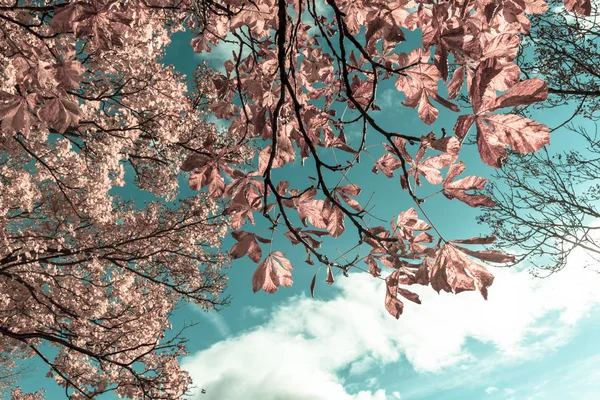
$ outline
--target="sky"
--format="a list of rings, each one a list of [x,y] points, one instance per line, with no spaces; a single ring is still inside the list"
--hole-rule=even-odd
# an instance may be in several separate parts
[[[205,312],[192,305],[183,305],[172,318],[175,331],[186,322],[198,322],[187,330],[189,355],[180,360],[197,387],[190,398],[196,400],[525,400],[600,399],[600,276],[588,265],[593,262],[583,251],[572,252],[564,271],[544,279],[534,278],[524,269],[490,268],[496,277],[487,302],[477,293],[437,294],[430,288],[415,288],[422,300],[422,306],[406,302],[404,313],[397,321],[384,308],[385,289],[382,282],[363,273],[351,273],[348,279],[338,274],[332,286],[325,284],[324,270],[319,271],[315,299],[310,297],[309,284],[318,267],[305,264],[303,251],[280,240],[273,245],[288,255],[294,266],[294,285],[271,295],[251,292],[251,277],[256,266],[247,257],[234,261],[229,272],[228,294],[232,297],[232,305],[219,312]],[[373,194],[377,214],[388,220],[411,205],[395,180],[393,185],[384,177],[369,172],[374,161],[368,158],[351,179],[364,188],[363,200]],[[434,198],[424,203],[438,229],[455,238],[466,238],[487,232],[474,221],[478,211],[446,199]],[[426,134],[431,129],[419,122],[415,112],[400,105],[402,97],[390,84],[382,86],[379,93],[382,110],[378,116],[383,126],[413,134]],[[177,33],[164,61],[171,64],[190,77],[198,61],[207,60],[217,68],[230,56],[230,48],[221,45],[208,55],[195,55],[189,46],[190,34]],[[42,381],[49,399],[62,398],[62,391],[48,379],[40,380],[45,371],[34,371],[22,381],[24,386],[39,387]],[[468,174],[489,175],[491,169],[484,167],[471,146],[464,154]],[[329,251],[351,247],[356,239],[350,234],[324,243]],[[431,128],[437,132],[444,126],[450,131],[456,118],[455,114],[440,109],[440,120]],[[558,131],[553,134],[551,149],[560,148],[571,140],[567,133]],[[561,116],[556,111],[536,117],[551,127],[559,123]],[[289,168],[292,175],[302,173],[297,164]],[[229,249],[234,241],[227,239],[223,248]]]

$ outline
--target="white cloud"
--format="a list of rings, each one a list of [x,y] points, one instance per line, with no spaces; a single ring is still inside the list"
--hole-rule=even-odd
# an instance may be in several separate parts
[[[398,112],[404,112],[404,107],[401,103],[401,97],[399,93],[396,89],[389,88],[385,90],[378,94],[376,103],[381,109],[385,111],[394,110]]]
[[[384,390],[349,393],[340,372],[348,367],[356,374],[364,373],[373,367],[397,362],[403,354],[417,372],[438,372],[450,367],[471,366],[459,374],[474,378],[473,369],[480,375],[504,363],[540,357],[552,349],[565,344],[573,334],[573,325],[600,302],[600,276],[589,269],[578,268],[582,263],[582,254],[574,253],[575,259],[560,273],[545,279],[535,279],[525,272],[503,269],[495,270],[496,279],[486,303],[477,293],[463,293],[457,296],[444,293],[438,295],[429,288],[418,288],[423,304],[419,306],[407,302],[404,314],[398,322],[388,315],[383,306],[384,288],[382,282],[364,274],[354,274],[349,278],[335,281],[340,292],[329,301],[312,300],[303,296],[295,297],[274,308],[269,319],[262,325],[220,342],[183,360],[183,367],[189,371],[197,387],[206,389],[208,395],[197,399],[297,400],[384,400],[388,397]],[[477,360],[465,345],[468,337],[491,345],[497,349],[495,360]],[[404,397],[411,397],[411,393],[403,393]]]
[[[375,359],[367,355],[362,358],[354,362],[350,366],[349,375],[362,375],[366,373],[370,369],[374,367],[377,363]]]
[[[545,374],[549,378],[533,389],[536,391],[531,397],[536,399],[541,398],[546,398],[550,399],[559,398],[576,398],[579,400],[597,400],[600,392],[600,354],[594,354],[586,358],[579,358]],[[545,389],[542,391],[538,390],[541,388]]]
[[[401,396],[399,392],[397,391],[396,391],[392,392],[393,399],[394,398],[399,400],[400,398],[401,400]]]
[[[255,317],[263,317],[268,315],[268,311],[267,309],[254,306],[249,305],[251,306],[246,306],[244,309],[244,313],[250,316]]]
[[[515,394],[516,392],[516,390],[511,388],[505,388],[504,391],[505,394],[510,396],[511,395]]]
[[[366,380],[366,386],[370,388],[376,386],[378,384],[378,380],[377,377],[372,377]]]
[[[542,382],[532,387],[533,392],[534,391],[538,391],[547,385],[547,384],[551,381],[547,379]]]
[[[485,393],[487,394],[491,394],[499,390],[497,387],[492,387],[494,386],[486,388]]]
[[[214,328],[221,336],[225,338],[231,336],[231,330],[228,324],[224,318],[220,313],[213,311],[207,312],[197,306],[192,306],[194,310]]]

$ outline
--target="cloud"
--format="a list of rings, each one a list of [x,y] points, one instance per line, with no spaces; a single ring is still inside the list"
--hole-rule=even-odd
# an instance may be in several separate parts
[[[364,357],[367,352],[357,344],[368,339],[368,327],[364,327],[355,334],[344,331],[352,321],[351,315],[355,306],[362,308],[359,312],[366,317],[369,309],[341,296],[330,302],[313,301],[306,298],[296,297],[274,311],[269,322],[243,334],[217,343],[209,348],[183,360],[183,367],[190,372],[196,386],[205,389],[208,394],[198,399],[209,399],[230,400],[243,398],[247,400],[274,400],[278,399],[299,400],[386,400],[385,390],[364,390],[357,393],[348,393],[336,372],[345,366]],[[340,330],[343,334],[337,335],[331,324],[322,324],[323,319],[330,317],[341,324]],[[313,319],[310,315],[315,312],[317,305],[331,308]],[[369,281],[357,276],[356,283],[370,285]],[[376,324],[381,317],[378,312],[372,321]]]
[[[402,99],[398,91],[390,88],[383,91],[378,95],[376,104],[384,111],[394,110],[400,113],[404,112],[404,108],[401,104]]]
[[[244,316],[248,315],[252,317],[263,317],[267,315],[268,315],[268,313],[267,309],[250,305],[245,307],[244,308]]]
[[[399,392],[398,391],[394,391],[393,393],[392,391],[392,397],[399,400],[400,398],[401,400],[401,396]]]
[[[516,392],[516,390],[511,388],[505,388],[504,390],[504,394],[509,396],[515,394]]]
[[[533,392],[534,391],[538,391],[547,385],[547,384],[551,381],[547,379],[542,382],[532,387]]]
[[[232,400],[242,398],[249,400],[385,400],[390,398],[383,389],[348,392],[347,378],[366,373],[372,368],[397,362],[404,356],[417,372],[442,372],[449,367],[464,367],[462,372],[455,368],[453,375],[473,379],[503,363],[520,361],[546,355],[549,350],[565,344],[572,337],[574,324],[589,313],[600,301],[600,276],[589,269],[579,268],[585,255],[574,253],[574,258],[563,271],[545,279],[534,278],[525,272],[503,269],[495,270],[496,279],[486,303],[477,293],[463,293],[457,296],[444,293],[438,295],[429,288],[419,288],[423,305],[406,304],[404,314],[398,322],[389,316],[383,307],[384,283],[365,274],[352,274],[350,278],[335,281],[339,292],[330,300],[315,300],[302,296],[296,296],[273,308],[269,319],[264,324],[217,343],[184,359],[183,368],[189,371],[196,386],[207,390],[207,395],[198,399]],[[479,360],[466,345],[467,339],[474,339],[495,347],[494,359]],[[417,393],[407,393],[402,396],[408,398]],[[432,385],[421,390],[436,390]]]
[[[588,357],[575,359],[552,370],[544,372],[544,380],[532,387],[525,385],[519,388],[519,393],[533,392],[526,399],[562,399],[597,400],[600,389],[600,354],[595,354]]]
[[[485,393],[487,394],[491,394],[499,390],[497,387],[495,387],[491,386],[493,387],[487,387],[489,388],[485,389]]]
[[[197,306],[193,305],[193,309],[217,331],[221,336],[225,338],[231,336],[231,330],[228,324],[224,318],[220,313],[213,311],[207,312]]]

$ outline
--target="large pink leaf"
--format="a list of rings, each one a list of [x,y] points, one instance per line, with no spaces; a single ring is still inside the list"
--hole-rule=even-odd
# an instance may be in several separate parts
[[[514,256],[503,253],[499,251],[493,250],[487,250],[475,251],[465,248],[461,246],[454,246],[466,254],[484,261],[498,263],[514,263],[515,259]]]
[[[76,103],[65,97],[55,97],[44,104],[38,112],[38,115],[40,119],[46,122],[59,132],[64,133],[69,126],[77,125],[79,120],[79,109]]]
[[[591,14],[591,0],[564,0],[565,7],[567,10],[575,12],[581,15],[588,16]]]
[[[478,289],[487,300],[487,289],[493,282],[493,276],[482,266],[470,259],[461,251],[451,244],[445,244],[440,250],[436,258],[431,271],[430,276],[432,287],[438,292],[442,290],[449,292],[459,293],[463,291],[471,291]]]
[[[28,109],[29,105],[28,98],[0,91],[0,118],[2,121],[2,131],[7,132],[11,132],[28,131],[33,117]]]
[[[465,168],[464,163],[460,162],[451,166],[447,176],[443,184],[443,194],[450,199],[456,198],[472,207],[482,206],[486,206],[490,207],[495,205],[493,201],[484,195],[466,193],[467,191],[474,190],[480,190],[484,188],[487,182],[487,179],[474,176],[469,176],[457,181],[453,181]]]
[[[195,169],[201,169],[210,161],[210,157],[200,154],[194,153],[189,156],[186,159],[182,164],[181,169],[186,172],[189,172]]]
[[[364,210],[363,209],[359,202],[354,199],[343,194],[340,194],[341,197],[344,201],[347,204],[353,209],[356,211],[360,212]]]
[[[475,115],[470,114],[468,115],[462,115],[458,118],[454,128],[454,131],[457,137],[462,140],[467,134],[469,130],[473,124],[476,118]]]
[[[489,96],[490,84],[495,77],[502,71],[503,67],[500,62],[492,58],[482,62],[481,62],[475,71],[472,83],[470,87],[469,94],[474,113],[478,114],[481,109],[486,109],[485,105],[490,101]]]
[[[439,112],[431,103],[428,98],[426,94],[421,96],[418,108],[418,114],[422,121],[430,126],[436,120]]]
[[[525,8],[526,13],[531,14],[541,14],[547,11],[549,8],[545,0],[525,0],[526,10]]]
[[[491,236],[485,237],[475,237],[467,239],[460,239],[451,240],[452,243],[469,244],[491,244],[495,242],[496,238],[496,236],[492,235]]]
[[[398,288],[398,293],[405,298],[415,303],[420,304],[421,304],[421,302],[419,296],[415,293],[406,289],[399,287]]]
[[[331,267],[329,264],[327,267],[327,272],[326,283],[327,283],[331,285],[334,283],[334,277],[332,272]]]
[[[342,193],[348,196],[358,196],[361,192],[361,188],[358,186],[354,184],[346,184],[348,185],[339,186],[336,190],[340,193]]]
[[[379,277],[381,274],[381,269],[377,264],[376,260],[371,256],[367,256],[364,261],[369,267],[369,273],[375,277]]]
[[[464,83],[465,67],[460,67],[455,70],[451,79],[447,86],[448,96],[451,100],[452,99],[456,98],[460,91],[460,90]]]
[[[252,261],[258,263],[262,257],[262,252],[260,246],[257,241],[257,237],[253,234],[248,232],[242,231],[235,231],[231,233],[233,238],[239,241],[234,245],[230,251],[230,254],[234,260],[242,257],[247,254]]]
[[[73,60],[69,60],[60,63],[54,66],[56,73],[56,79],[64,90],[75,89],[79,87],[80,80],[80,76],[84,73],[85,69],[80,62]]]
[[[225,183],[223,178],[220,172],[218,167],[214,166],[212,168],[208,168],[206,173],[207,175],[209,194],[211,197],[216,198],[220,197],[223,193],[225,188]]]
[[[327,223],[324,217],[324,208],[325,204],[324,200],[312,200],[298,205],[298,214],[302,221],[306,225],[306,218],[310,224],[317,228],[327,228]]]
[[[415,209],[411,207],[411,208],[407,210],[400,213],[397,218],[396,223],[399,228],[408,229],[411,233],[414,231],[422,231],[431,229],[431,226],[418,218],[418,215]]]
[[[449,153],[444,153],[428,158],[415,166],[414,170],[408,172],[414,174],[419,174],[425,177],[429,183],[436,185],[442,183],[442,176],[440,169],[447,167],[453,163],[456,158],[456,156]],[[420,181],[416,175],[417,184],[420,185]]]
[[[404,304],[397,298],[398,290],[398,276],[401,271],[400,270],[396,270],[386,278],[386,287],[385,306],[387,311],[398,320],[403,311]]]
[[[511,114],[492,114],[479,117],[477,121],[478,135],[478,145],[480,142],[480,137],[484,137],[488,144],[492,143],[496,147],[496,151],[490,151],[491,158],[484,158],[481,146],[479,149],[482,154],[482,159],[489,165],[498,166],[500,161],[505,155],[497,151],[498,146],[492,139],[492,135],[502,145],[508,145],[516,151],[522,153],[526,153],[538,151],[544,146],[550,143],[550,136],[549,129],[544,125],[526,118]],[[484,127],[484,121],[489,126],[489,130]],[[489,150],[487,143],[484,148]],[[487,162],[493,159],[496,161]]]
[[[507,155],[507,149],[505,144],[501,142],[485,124],[479,120],[477,120],[477,140],[478,150],[483,161],[487,164],[494,167],[500,167],[502,161]]]
[[[401,164],[400,160],[391,154],[386,153],[377,161],[372,170],[375,174],[380,170],[389,178],[393,177],[393,171],[400,168]]]
[[[517,54],[520,42],[519,37],[514,34],[504,33],[494,37],[486,42],[486,46],[483,50],[482,59],[494,58],[497,59],[506,57],[510,60],[514,59]]]
[[[252,286],[254,293],[262,289],[268,293],[273,293],[277,291],[279,286],[291,286],[293,282],[292,276],[290,271],[294,268],[286,257],[279,251],[275,251],[268,255],[263,262],[259,264],[252,277]]]
[[[346,214],[340,209],[336,206],[333,206],[327,218],[327,229],[330,234],[335,238],[339,237],[343,233],[345,229],[344,222]]]
[[[489,111],[507,107],[511,107],[530,104],[546,100],[548,93],[548,89],[545,82],[538,78],[524,80],[515,85],[502,95],[496,99],[490,107]]]

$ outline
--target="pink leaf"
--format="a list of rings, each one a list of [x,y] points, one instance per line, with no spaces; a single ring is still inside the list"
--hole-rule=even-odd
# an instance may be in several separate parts
[[[385,306],[387,311],[393,316],[397,319],[402,315],[404,304],[397,298],[398,288],[398,275],[401,271],[396,270],[386,278],[386,289]]]
[[[480,113],[480,109],[485,109],[484,105],[488,102],[485,98],[487,93],[490,88],[490,84],[495,77],[504,69],[498,60],[492,58],[482,62],[481,62],[475,71],[472,83],[471,84],[469,94],[474,113],[476,114]]]
[[[443,194],[450,199],[456,198],[472,207],[483,206],[491,207],[495,205],[487,196],[475,194],[466,193],[466,191],[483,189],[487,182],[487,179],[474,176],[469,176],[457,181],[451,181],[454,179],[464,170],[464,163],[460,162],[459,163],[452,165],[446,178],[443,185]]]
[[[308,222],[317,228],[327,228],[327,224],[324,218],[324,210],[325,202],[322,200],[313,200],[308,202],[299,204],[298,208],[298,212],[299,216],[305,225],[306,226],[305,220],[308,219]]]
[[[423,94],[419,103],[418,114],[421,120],[426,124],[431,125],[437,118],[438,114],[438,110],[432,105],[427,96],[427,95]]]
[[[486,46],[483,51],[482,58],[487,59],[494,58],[492,59],[507,58],[510,60],[516,58],[520,42],[519,37],[513,34],[507,33],[503,33],[496,36],[486,42]]]
[[[283,286],[291,286],[293,282],[292,276],[290,272],[293,268],[288,259],[279,251],[275,251],[268,255],[262,263],[257,267],[252,278],[252,286],[254,293],[262,289],[268,293],[273,293],[277,291],[278,287]]]
[[[2,131],[7,132],[16,132],[23,131],[28,132],[33,118],[28,109],[28,102],[26,98],[8,93],[0,90],[0,118],[2,121]]]
[[[369,273],[375,277],[379,277],[381,273],[381,269],[378,267],[377,263],[373,257],[372,256],[368,256],[365,260],[365,261],[369,267]]]
[[[359,186],[352,184],[347,184],[349,185],[344,185],[337,188],[337,191],[344,194],[348,196],[357,196],[361,193],[361,189]]]
[[[514,263],[515,259],[513,255],[508,255],[499,251],[493,250],[487,250],[475,251],[465,248],[461,246],[454,246],[463,252],[468,255],[479,259],[483,261],[498,263]]]
[[[251,233],[243,231],[235,231],[230,234],[238,241],[230,250],[230,254],[234,260],[242,257],[248,253],[249,258],[256,263],[258,263],[262,257],[262,252],[260,246],[256,240],[256,236]]]
[[[525,0],[526,10],[525,8],[526,13],[531,14],[541,14],[547,11],[549,8],[545,0]]]
[[[79,121],[79,109],[76,103],[65,97],[55,97],[44,104],[38,112],[38,115],[40,119],[46,122],[56,129],[59,133],[64,133],[69,126],[77,125]]]
[[[483,161],[488,165],[495,167],[501,167],[501,161],[506,157],[507,153],[506,145],[499,140],[487,126],[478,120],[477,121],[477,140],[478,150]]]
[[[331,269],[331,268],[328,264],[327,269],[327,274],[326,283],[330,284],[331,286],[334,282],[334,278]]]
[[[398,287],[398,291],[400,295],[409,300],[415,303],[420,304],[421,304],[421,302],[419,296],[415,293],[405,289]]]
[[[491,111],[501,108],[525,105],[543,101],[547,98],[548,90],[546,83],[540,79],[535,78],[520,82],[511,88],[505,93],[496,99],[489,109]]]
[[[591,0],[564,0],[565,8],[570,11],[572,11],[585,16],[590,16],[591,12]]]
[[[393,177],[393,171],[401,167],[401,162],[395,157],[392,154],[386,153],[378,160],[372,170],[372,171],[376,173],[380,170],[389,178]]]
[[[461,140],[466,136],[468,132],[476,118],[476,116],[471,114],[472,115],[463,115],[458,118],[454,128],[454,131],[458,139]]]
[[[459,93],[462,86],[464,82],[464,75],[465,67],[460,67],[455,70],[453,75],[447,87],[448,95],[449,98],[452,99],[456,98]]]
[[[349,197],[343,194],[341,194],[341,197],[346,203],[347,204],[356,211],[360,212],[364,210],[363,209],[362,207],[356,200]]]
[[[491,244],[495,242],[496,238],[496,236],[492,235],[493,236],[483,237],[475,237],[467,239],[457,240],[452,240],[451,243],[470,244]]]
[[[463,291],[471,291],[477,288],[486,299],[487,297],[487,289],[493,282],[493,276],[482,266],[469,259],[465,254],[452,244],[445,244],[439,251],[430,274],[430,278],[432,286],[438,292],[442,290],[449,292],[459,293]]]
[[[195,169],[199,169],[204,167],[208,162],[210,160],[207,156],[195,153],[188,156],[180,168],[185,172],[189,172]]]
[[[480,135],[488,136],[493,135],[501,144],[509,146],[519,153],[528,153],[537,151],[546,145],[550,143],[550,136],[548,128],[544,125],[523,117],[512,114],[493,114],[480,117],[477,122],[478,132],[478,144]],[[492,129],[485,129],[480,121],[484,121]],[[488,165],[495,165],[493,163]]]
[[[335,238],[339,237],[343,233],[345,229],[344,222],[346,216],[343,211],[336,206],[333,206],[332,210],[327,219],[327,229],[330,234]]]

